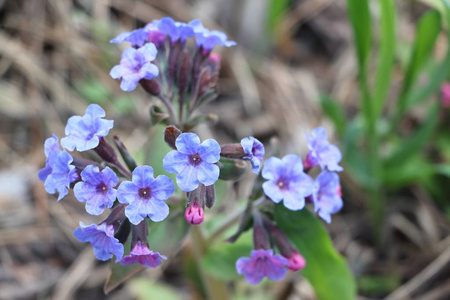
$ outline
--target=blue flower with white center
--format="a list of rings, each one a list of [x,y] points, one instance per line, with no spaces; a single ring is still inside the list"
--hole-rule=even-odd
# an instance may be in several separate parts
[[[195,133],[183,133],[176,139],[175,144],[177,150],[173,150],[166,155],[163,160],[163,166],[167,172],[179,174],[176,177],[178,186],[184,191],[190,192],[197,188],[200,182],[206,186],[214,184],[219,179],[219,167],[215,163],[219,162],[221,149],[219,144],[214,139],[207,139],[200,144],[200,139]]]
[[[320,165],[322,170],[326,168],[330,171],[341,171],[344,169],[337,164],[341,161],[342,157],[340,150],[335,146],[329,143],[327,137],[326,130],[322,127],[318,127],[312,131],[312,137],[306,136],[309,152],[306,159],[305,166],[315,166]]]
[[[133,91],[136,87],[138,82],[142,79],[150,80],[158,76],[159,70],[157,66],[150,62],[154,61],[157,55],[157,51],[156,46],[152,43],[148,43],[138,49],[132,48],[128,48],[123,52],[120,64],[113,67],[110,72],[110,76],[114,79],[118,79],[123,78],[120,87],[123,91]]]
[[[290,154],[285,156],[281,159],[274,157],[269,158],[264,164],[262,171],[262,177],[268,180],[262,186],[264,192],[273,202],[278,203],[282,201],[285,207],[294,211],[303,209],[305,205],[305,197],[311,195],[313,191],[314,183],[312,178],[303,172],[303,166],[301,158],[298,155]]]
[[[118,184],[118,178],[115,173],[108,167],[100,171],[98,167],[92,165],[88,165],[81,174],[82,182],[78,182],[74,187],[74,193],[79,202],[86,202],[86,211],[92,215],[100,215],[106,207],[110,209],[113,205],[116,198],[117,190],[113,188]]]
[[[252,170],[255,174],[259,174],[261,163],[263,159],[265,153],[265,149],[263,144],[257,139],[252,136],[250,136],[250,137],[242,139],[241,142],[241,147],[242,145],[244,151],[247,155],[242,158],[245,160],[250,160],[252,165]]]
[[[189,27],[190,25],[194,31],[196,39],[196,43],[197,47],[202,47],[206,52],[210,52],[216,45],[228,47],[235,46],[237,42],[227,40],[226,34],[220,31],[215,30],[211,31],[203,26],[203,25],[199,19],[195,19],[188,23]]]
[[[179,40],[184,43],[186,39],[194,36],[194,31],[192,27],[185,23],[181,22],[175,22],[172,18],[168,17],[163,17],[157,25],[159,32],[166,34],[174,44],[176,42]]]
[[[319,175],[315,180],[315,189],[313,195],[313,200],[315,208],[315,212],[317,212],[320,217],[328,223],[331,223],[331,215],[340,211],[343,205],[343,201],[341,197],[341,189],[339,177],[336,173],[326,171],[322,171]]]
[[[44,146],[45,154],[47,158],[45,167],[39,172],[38,177],[41,181],[45,182],[44,186],[49,195],[58,192],[58,201],[62,199],[67,194],[70,183],[78,179],[78,175],[74,166],[71,164],[73,160],[72,156],[65,151],[61,150],[58,143],[58,139],[54,134],[53,137],[46,139]]]
[[[164,175],[160,175],[155,179],[153,175],[153,168],[149,166],[139,166],[132,172],[132,181],[125,181],[120,184],[117,193],[118,202],[128,204],[125,210],[125,214],[133,225],[137,225],[148,216],[152,221],[157,222],[164,220],[169,215],[169,208],[165,201],[168,198],[174,193],[175,187],[171,179]]]
[[[107,225],[106,223],[102,223],[98,225],[93,224],[88,226],[81,222],[80,221],[80,226],[74,232],[74,236],[81,242],[89,242],[92,244],[96,258],[100,260],[105,261],[111,259],[113,253],[116,257],[116,262],[120,260],[124,253],[124,248],[122,244],[114,236],[114,229],[113,225]]]
[[[75,148],[80,152],[90,150],[96,148],[100,142],[100,138],[107,136],[111,128],[112,130],[114,121],[103,119],[105,112],[98,104],[90,104],[87,108],[84,116],[74,116],[70,117],[65,128],[66,137],[61,139],[61,145],[66,149],[72,152]]]

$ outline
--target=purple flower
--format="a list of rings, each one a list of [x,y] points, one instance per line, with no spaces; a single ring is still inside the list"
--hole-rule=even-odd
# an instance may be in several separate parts
[[[344,169],[338,164],[342,157],[340,150],[335,146],[329,143],[327,139],[327,135],[325,129],[322,127],[318,127],[312,131],[311,137],[307,136],[306,137],[309,150],[305,164],[309,166],[315,166],[319,165],[323,169],[327,168],[331,171],[341,171]]]
[[[88,165],[81,174],[81,177],[84,182],[78,182],[74,187],[74,193],[76,198],[81,202],[86,202],[86,211],[92,215],[99,215],[104,211],[105,207],[111,208],[113,205],[116,198],[117,190],[113,188],[118,184],[118,178],[115,173],[111,169],[107,167],[100,172],[98,167],[92,165]]]
[[[249,138],[245,138],[241,140],[241,147],[242,145],[244,151],[247,155],[242,158],[245,160],[250,160],[252,165],[252,170],[255,174],[259,174],[261,163],[263,159],[263,157],[265,153],[264,145],[257,139],[251,136]]]
[[[109,42],[112,43],[121,43],[125,41],[131,43],[132,48],[133,47],[141,47],[146,43],[149,41],[148,38],[148,30],[143,29],[145,28],[141,28],[130,32],[124,32],[120,34]]]
[[[200,20],[196,19],[188,23],[189,26],[191,26],[195,34],[197,47],[203,47],[204,51],[210,52],[216,45],[228,47],[235,46],[236,42],[232,41],[228,41],[226,34],[220,31],[215,30],[211,31],[203,26]]]
[[[74,231],[74,235],[79,241],[84,242],[90,242],[94,249],[94,253],[96,257],[100,260],[105,261],[112,258],[112,254],[116,255],[116,262],[122,258],[124,252],[124,248],[122,244],[114,236],[114,229],[113,225],[107,225],[106,223],[102,223],[98,225],[93,224],[88,226],[81,222],[80,221],[80,226]]]
[[[265,163],[262,170],[262,177],[268,180],[262,185],[264,192],[270,199],[276,203],[278,203],[283,200],[284,206],[291,210],[299,210],[303,208],[305,204],[305,198],[313,193],[313,182],[312,178],[303,172],[303,167],[301,158],[298,156],[290,153],[281,159],[274,157],[269,158]]]
[[[129,204],[125,210],[125,214],[133,225],[138,225],[147,215],[153,222],[158,222],[163,220],[169,215],[169,207],[164,201],[172,195],[175,190],[175,187],[171,179],[164,175],[160,175],[155,179],[153,176],[153,168],[149,166],[139,166],[132,172],[132,182],[128,181],[122,182],[117,191],[117,196],[120,203],[125,203]]]
[[[326,171],[322,171],[322,173],[316,178],[315,183],[315,190],[313,194],[313,198],[315,209],[319,216],[328,223],[331,223],[331,214],[337,213],[343,207],[343,202],[341,197],[339,177],[336,173]]]
[[[288,260],[282,256],[277,254],[275,256],[272,249],[268,250],[261,249],[257,250],[251,250],[251,258],[247,257],[243,257],[239,258],[236,262],[236,267],[237,271],[240,275],[244,274],[246,280],[249,284],[256,285],[265,277],[271,280],[278,281],[282,279],[287,272],[287,268],[290,264]]]
[[[163,46],[165,42],[166,38],[166,34],[163,33],[159,31],[158,26],[160,20],[153,20],[153,21],[147,24],[144,28],[148,33],[148,41],[153,43],[158,47]]]
[[[200,139],[195,133],[183,133],[176,139],[175,144],[177,150],[173,150],[167,154],[163,160],[163,166],[167,172],[174,173],[179,173],[176,177],[177,183],[182,190],[188,192],[192,191],[198,187],[200,182],[206,186],[214,184],[218,179],[219,175],[219,167],[215,163],[219,161],[221,149],[217,141],[210,139],[205,140],[200,145]]]
[[[54,134],[53,137],[46,139],[44,146],[45,154],[47,158],[45,167],[39,172],[38,177],[41,181],[45,182],[44,185],[46,190],[49,194],[53,194],[57,191],[59,195],[57,201],[61,200],[66,195],[67,195],[70,184],[78,178],[78,174],[76,173],[75,166],[71,165],[73,160],[72,156],[65,151],[61,150],[58,143],[58,139]]]
[[[156,252],[156,253],[152,251],[145,245],[139,240],[131,251],[130,255],[125,256],[119,261],[123,265],[131,265],[139,263],[144,266],[155,268],[161,264],[161,259],[168,259],[164,256]]]
[[[132,48],[128,48],[123,52],[120,64],[113,67],[110,72],[110,76],[115,79],[123,78],[120,86],[123,91],[132,91],[136,88],[137,84],[141,79],[145,79],[149,80],[154,78],[159,75],[159,70],[156,65],[151,63],[156,57],[158,51],[153,43],[148,43],[138,49]]]
[[[168,17],[163,17],[157,25],[159,32],[163,33],[170,37],[172,44],[179,40],[184,43],[186,39],[194,36],[194,31],[192,27],[187,24],[180,22],[175,22],[172,18]]]
[[[66,137],[61,139],[61,145],[70,151],[72,151],[76,148],[80,152],[96,148],[99,144],[100,138],[108,135],[110,129],[112,129],[114,121],[101,118],[105,116],[105,112],[98,104],[90,104],[87,108],[84,116],[74,116],[70,117],[65,128]]]

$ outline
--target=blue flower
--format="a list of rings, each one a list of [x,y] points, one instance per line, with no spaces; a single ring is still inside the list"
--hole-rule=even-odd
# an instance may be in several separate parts
[[[242,145],[244,151],[247,155],[242,158],[245,160],[250,160],[252,165],[252,170],[255,174],[259,174],[261,163],[263,159],[263,157],[265,153],[264,145],[257,139],[251,136],[249,138],[245,138],[241,140],[241,147]]]
[[[156,252],[156,253],[152,251],[145,245],[139,240],[131,251],[130,255],[125,256],[119,261],[123,265],[131,265],[139,263],[144,266],[154,268],[161,264],[161,259],[168,259],[164,256]]]
[[[210,139],[205,140],[200,145],[200,139],[195,133],[182,133],[176,140],[175,145],[178,150],[173,150],[166,155],[163,160],[163,166],[167,172],[174,173],[179,173],[176,177],[177,183],[182,190],[188,192],[192,191],[198,187],[200,182],[206,186],[214,184],[218,179],[219,175],[219,167],[215,163],[219,161],[221,149],[217,141]]]
[[[335,146],[329,143],[327,139],[327,135],[325,129],[322,127],[318,127],[312,131],[311,137],[307,136],[306,137],[309,150],[305,164],[307,166],[315,166],[320,165],[322,170],[326,168],[331,171],[341,171],[344,169],[337,164],[341,161],[342,156],[340,150]]]
[[[76,148],[80,152],[96,148],[99,144],[100,138],[108,135],[109,131],[113,126],[113,121],[102,119],[105,115],[105,111],[97,104],[90,104],[87,108],[84,116],[74,116],[70,117],[65,128],[66,137],[61,139],[61,145],[70,151],[72,151]]]
[[[97,259],[104,261],[108,260],[112,258],[112,254],[116,255],[116,262],[120,260],[124,253],[124,248],[122,244],[114,236],[114,229],[113,225],[107,225],[106,223],[102,223],[98,225],[93,224],[88,226],[81,222],[80,221],[80,226],[74,231],[74,235],[79,241],[84,242],[90,242],[94,249],[94,253]]]
[[[175,22],[172,18],[168,17],[163,17],[157,25],[159,32],[166,34],[171,40],[173,44],[179,40],[184,43],[186,39],[194,36],[194,31],[192,27],[185,23],[179,22]]]
[[[113,205],[116,198],[117,190],[113,188],[118,184],[118,178],[115,173],[111,169],[107,167],[100,172],[98,167],[92,165],[88,165],[81,174],[81,177],[84,182],[78,182],[74,187],[74,193],[76,198],[81,202],[86,202],[86,211],[92,215],[99,215],[104,211],[105,207],[111,208]]]
[[[152,43],[148,43],[138,49],[132,48],[128,48],[123,52],[120,64],[113,67],[110,72],[110,76],[115,79],[123,78],[120,87],[124,91],[132,91],[136,88],[137,84],[141,79],[145,79],[149,80],[154,78],[159,75],[159,70],[156,65],[151,63],[156,58],[157,54],[156,46]]]
[[[70,183],[78,179],[78,175],[76,172],[75,166],[71,165],[73,160],[72,156],[65,151],[61,150],[58,143],[58,139],[54,134],[53,137],[46,139],[44,146],[45,154],[47,158],[45,167],[39,172],[38,177],[41,181],[45,182],[44,186],[49,195],[58,192],[58,201],[62,199],[67,194]]]
[[[131,46],[136,47],[141,47],[150,40],[148,40],[148,35],[149,31],[142,28],[129,32],[124,32],[120,34],[109,42],[112,43],[120,43],[125,41],[131,43]]]
[[[196,19],[188,23],[189,26],[191,26],[195,34],[197,47],[202,47],[206,52],[210,52],[216,45],[228,47],[235,46],[236,42],[232,41],[228,41],[225,33],[216,30],[212,31],[204,27],[200,20]]]
[[[336,173],[326,171],[322,171],[322,173],[316,178],[315,183],[315,190],[313,194],[313,198],[315,209],[319,216],[328,223],[331,223],[331,215],[340,211],[343,205],[343,201],[341,197],[341,189],[339,177]]]
[[[155,179],[153,175],[153,168],[149,166],[139,166],[132,172],[132,182],[128,181],[122,182],[117,191],[117,196],[120,203],[125,203],[129,204],[125,210],[125,214],[133,225],[138,225],[147,215],[153,222],[158,222],[163,220],[169,215],[169,207],[164,201],[172,195],[175,190],[175,187],[171,179],[164,175],[160,175]]]
[[[298,156],[290,153],[281,159],[274,157],[269,158],[265,163],[262,170],[262,177],[268,180],[262,185],[264,192],[270,199],[276,203],[278,203],[283,200],[284,206],[291,210],[299,210],[303,208],[305,204],[305,198],[313,193],[313,182],[312,178],[303,172],[303,167],[301,158]]]
[[[236,262],[236,268],[239,275],[244,274],[246,280],[249,284],[256,285],[265,277],[271,280],[278,281],[284,278],[284,277],[287,272],[287,268],[290,264],[289,260],[278,254],[273,255],[273,249],[266,250],[260,249],[251,251],[251,257],[241,257]]]

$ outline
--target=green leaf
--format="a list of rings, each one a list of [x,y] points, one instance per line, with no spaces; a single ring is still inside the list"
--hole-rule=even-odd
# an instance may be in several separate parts
[[[165,299],[176,300],[180,300],[184,299],[180,294],[175,288],[168,285],[160,282],[156,282],[148,278],[136,278],[129,282],[128,287],[132,294],[136,296],[136,299],[141,300],[158,300]]]
[[[321,95],[320,100],[320,104],[321,102],[323,112],[332,120],[340,136],[344,135],[346,124],[346,120],[344,112],[342,108],[337,101],[337,100],[325,95]]]
[[[386,101],[390,83],[391,83],[391,75],[394,64],[394,59],[396,43],[395,30],[396,19],[394,1],[392,0],[380,0],[381,16],[380,22],[381,26],[380,39],[379,54],[378,67],[376,73],[373,97],[372,101],[374,101],[375,111],[376,117],[380,114]]]
[[[217,279],[225,281],[239,279],[241,276],[236,272],[235,264],[238,258],[245,256],[250,256],[250,253],[253,248],[252,243],[252,232],[243,233],[236,242],[232,244],[223,242],[219,242],[210,248],[202,260],[202,267],[208,274]]]
[[[429,59],[431,52],[433,49],[438,35],[441,30],[441,17],[438,11],[433,10],[424,14],[420,19],[417,27],[416,38],[413,48],[412,54],[408,65],[400,96],[399,104],[399,108],[401,112],[405,109],[406,103],[406,97],[411,88],[414,84],[421,70],[427,59]]]
[[[337,253],[325,228],[319,219],[306,209],[298,211],[291,211],[287,209],[281,204],[275,205],[275,219],[279,228],[287,235],[290,240],[297,248],[306,261],[306,267],[302,270],[302,274],[309,280],[315,291],[319,300],[339,300],[346,299],[350,300],[356,298],[356,285],[353,277],[345,261],[341,255]]]
[[[275,32],[280,20],[287,11],[288,11],[289,7],[289,0],[270,0],[269,3],[268,9],[268,13],[267,26],[270,34],[276,33]]]

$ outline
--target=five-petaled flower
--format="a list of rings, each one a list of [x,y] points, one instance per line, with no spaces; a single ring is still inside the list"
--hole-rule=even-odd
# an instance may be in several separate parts
[[[136,87],[138,82],[142,79],[150,80],[159,75],[159,68],[151,62],[156,59],[157,53],[156,46],[152,43],[148,43],[138,49],[132,48],[128,48],[123,52],[120,64],[113,67],[110,72],[110,76],[115,79],[123,78],[120,86],[123,91],[133,91]]]
[[[237,42],[227,40],[226,34],[220,31],[215,30],[211,31],[203,26],[203,25],[199,19],[195,19],[187,24],[193,28],[195,34],[196,42],[197,47],[202,47],[205,51],[209,53],[216,45],[228,47],[235,46]]]
[[[185,23],[181,22],[175,22],[172,18],[168,17],[164,17],[159,21],[157,25],[157,29],[162,33],[166,34],[170,39],[174,43],[180,40],[183,44],[186,40],[186,39],[194,36],[194,31],[192,27]]]
[[[342,157],[340,150],[335,146],[329,143],[325,129],[322,127],[318,127],[312,131],[311,137],[307,136],[306,137],[309,150],[305,163],[306,166],[315,166],[319,165],[322,169],[322,170],[326,168],[331,171],[341,171],[344,169],[338,165]]]
[[[140,241],[137,241],[136,245],[134,246],[129,255],[123,257],[119,262],[123,265],[131,265],[139,263],[140,264],[147,267],[155,268],[161,264],[161,259],[167,259],[167,257],[156,252],[151,251],[148,247],[149,246],[144,244]]]
[[[236,268],[239,275],[244,274],[246,280],[249,284],[256,285],[265,277],[271,280],[277,281],[283,279],[283,278],[287,272],[287,268],[290,264],[289,260],[278,254],[274,254],[272,249],[266,250],[260,249],[251,251],[251,257],[241,257],[236,262]]]
[[[100,172],[99,168],[93,165],[88,165],[81,174],[82,182],[78,182],[74,187],[74,193],[76,198],[81,202],[86,202],[86,211],[92,215],[100,215],[106,207],[111,208],[113,205],[116,198],[117,190],[113,188],[118,184],[118,178],[114,172],[108,166]]]
[[[245,160],[250,160],[252,165],[252,170],[255,174],[259,174],[261,163],[263,159],[263,157],[265,153],[264,145],[257,139],[252,136],[248,137],[250,138],[245,138],[241,140],[241,147],[242,145],[244,151],[247,155],[242,158]]]
[[[315,186],[313,195],[313,199],[315,208],[315,212],[317,212],[320,217],[328,223],[331,223],[331,214],[336,213],[342,209],[343,203],[341,196],[341,189],[339,180],[339,176],[335,173],[324,171],[315,179]]]
[[[117,197],[119,202],[129,204],[125,210],[125,214],[133,225],[137,225],[148,216],[152,221],[157,222],[164,220],[169,215],[169,207],[164,201],[172,195],[175,190],[175,186],[170,178],[164,175],[160,175],[155,179],[153,175],[153,168],[149,166],[139,166],[132,172],[132,181],[126,181],[122,182],[117,191]]]
[[[166,155],[163,160],[163,165],[166,171],[172,173],[179,173],[176,177],[178,186],[184,191],[190,192],[197,188],[200,182],[207,186],[214,184],[218,180],[219,174],[219,167],[215,163],[219,161],[221,149],[218,143],[213,139],[207,139],[200,144],[200,139],[195,133],[182,133],[176,140],[175,145],[178,150],[173,150]]]
[[[278,203],[283,200],[284,206],[291,210],[299,210],[303,208],[305,204],[305,198],[313,193],[313,179],[303,172],[303,166],[301,158],[298,156],[290,153],[281,159],[274,157],[269,158],[265,163],[262,170],[262,177],[268,180],[262,186],[264,192],[270,199],[276,203]]]
[[[47,158],[45,167],[39,172],[38,177],[41,181],[45,182],[44,187],[49,194],[53,194],[57,191],[59,195],[57,201],[61,200],[67,193],[71,183],[79,177],[74,166],[71,164],[73,160],[72,156],[65,151],[60,149],[58,142],[58,138],[54,135],[47,139],[44,144],[44,151]]]
[[[98,225],[93,224],[88,226],[81,222],[80,221],[80,226],[74,231],[74,235],[79,241],[84,242],[90,242],[94,249],[94,253],[97,259],[104,261],[108,260],[112,258],[112,254],[116,255],[116,261],[120,260],[124,253],[124,248],[122,244],[114,236],[114,229],[113,225],[107,225],[106,223],[102,223]]]
[[[87,108],[84,116],[73,116],[69,118],[65,129],[66,137],[61,139],[61,145],[66,149],[72,152],[75,148],[80,152],[96,148],[100,142],[100,138],[107,136],[111,128],[112,130],[114,121],[103,119],[105,112],[98,104],[90,104]]]

